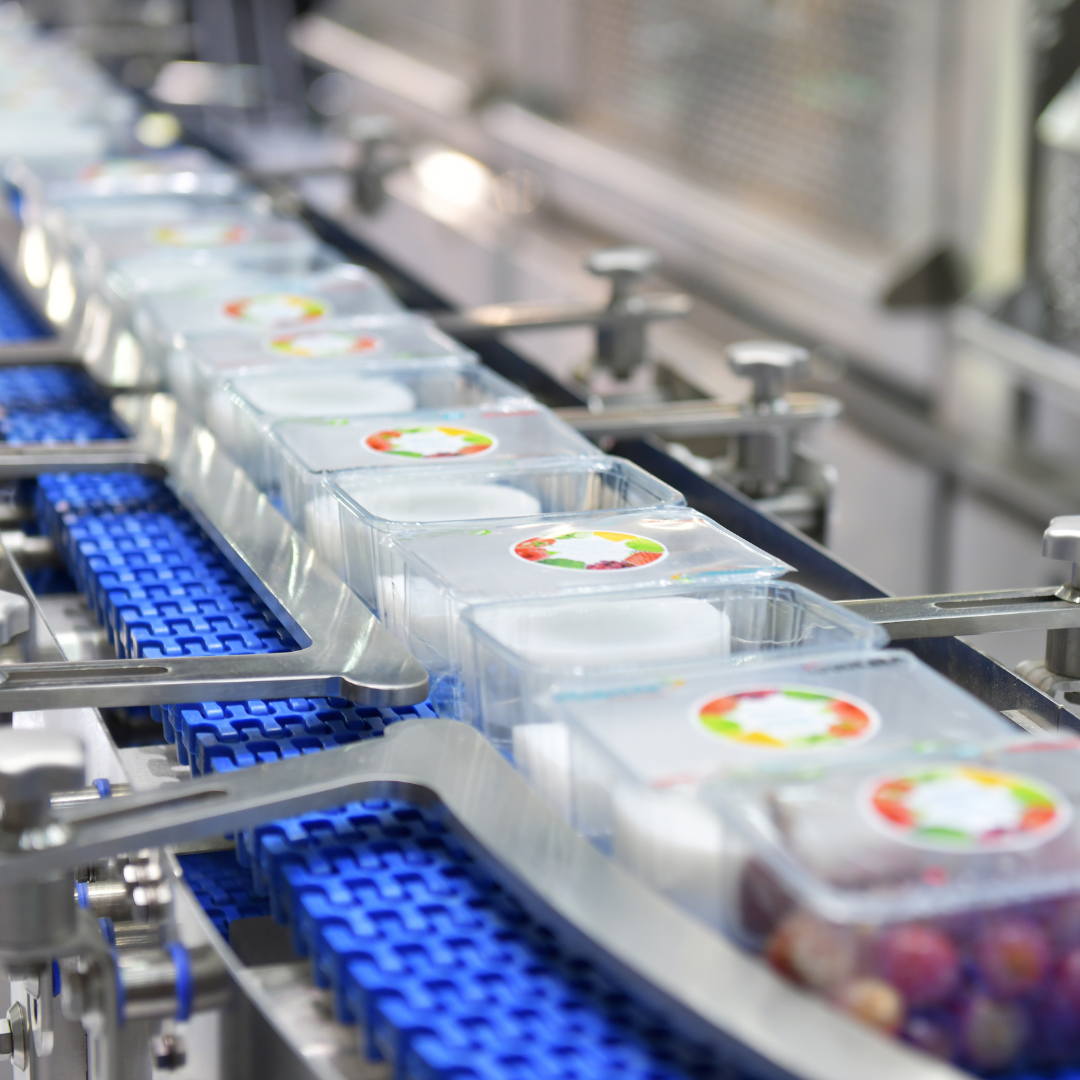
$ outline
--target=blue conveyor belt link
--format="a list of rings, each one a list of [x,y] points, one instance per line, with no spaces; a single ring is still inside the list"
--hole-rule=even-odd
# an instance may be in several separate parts
[[[58,365],[19,365],[11,367],[0,367],[0,437],[9,444],[72,442],[79,443],[95,440],[125,438],[124,434],[112,420],[107,396],[97,388],[85,373],[75,368]],[[0,341],[4,340],[2,330],[2,312],[0,312]]]

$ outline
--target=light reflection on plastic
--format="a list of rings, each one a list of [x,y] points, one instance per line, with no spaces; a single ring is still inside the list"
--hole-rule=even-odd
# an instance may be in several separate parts
[[[421,157],[414,165],[414,172],[418,181],[427,192],[455,206],[470,209],[484,205],[489,199],[491,193],[492,175],[479,161],[459,152],[447,150],[435,150]]]
[[[30,225],[22,233],[20,245],[20,264],[27,282],[34,288],[44,288],[48,283],[50,278],[51,264],[44,231],[40,225]]]
[[[141,366],[142,354],[141,347],[129,330],[125,330],[118,336],[113,356],[113,380],[115,385],[122,386],[133,386],[137,384]]]
[[[45,310],[47,317],[55,324],[64,325],[68,322],[75,307],[76,297],[75,281],[70,262],[64,257],[57,262],[50,278]]]

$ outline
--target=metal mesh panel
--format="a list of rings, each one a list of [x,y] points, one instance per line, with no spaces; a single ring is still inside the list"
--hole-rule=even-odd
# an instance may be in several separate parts
[[[681,172],[752,202],[780,203],[805,215],[878,240],[889,240],[903,224],[892,149],[904,88],[903,26],[910,0],[593,0],[585,6],[585,90],[575,112],[581,126],[676,165]]]

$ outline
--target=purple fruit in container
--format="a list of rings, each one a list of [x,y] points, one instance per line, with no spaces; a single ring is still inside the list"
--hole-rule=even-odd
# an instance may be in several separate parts
[[[886,930],[877,942],[876,964],[879,975],[897,989],[910,1008],[919,1009],[935,1006],[947,1000],[959,986],[961,973],[960,956],[951,939],[936,927],[925,924],[906,924]]]
[[[1015,1062],[1024,1048],[1029,1032],[1029,1025],[1022,1008],[1011,1002],[1000,1002],[981,994],[974,994],[962,1007],[959,1020],[960,1040],[964,1058],[975,1068],[991,1071],[1005,1068]]]
[[[1013,998],[1027,995],[1040,986],[1051,966],[1051,950],[1049,940],[1044,930],[1031,919],[1020,916],[1003,916],[989,920],[983,927],[976,940],[974,952],[977,969],[991,994],[998,998]]]

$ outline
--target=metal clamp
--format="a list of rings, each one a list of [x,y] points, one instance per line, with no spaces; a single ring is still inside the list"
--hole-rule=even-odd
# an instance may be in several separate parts
[[[7,477],[85,468],[155,470],[168,475],[177,495],[302,647],[287,654],[20,663],[0,666],[0,712],[85,706],[116,707],[212,700],[335,696],[374,706],[413,704],[427,696],[427,677],[422,667],[378,622],[346,585],[329,570],[236,464],[222,452],[209,432],[193,423],[166,394],[119,399],[115,405],[136,437],[128,444],[72,454],[67,448],[36,448],[17,456],[0,455],[0,474]]]
[[[690,297],[681,293],[641,294],[636,288],[658,265],[658,255],[650,249],[631,245],[596,250],[586,258],[585,267],[594,275],[608,279],[611,284],[610,301],[603,307],[575,302],[511,302],[487,305],[456,313],[429,313],[441,329],[465,341],[485,338],[509,331],[591,326],[596,329],[596,350],[589,369],[579,377],[586,383],[591,372],[603,368],[619,381],[626,381],[647,360],[646,335],[648,323],[683,317],[689,313],[692,303]]]

